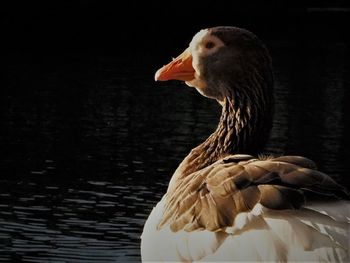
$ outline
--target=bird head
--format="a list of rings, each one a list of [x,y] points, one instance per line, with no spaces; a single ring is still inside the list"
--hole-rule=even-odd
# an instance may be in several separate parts
[[[204,96],[218,100],[220,103],[226,97],[239,92],[256,97],[252,92],[260,94],[266,94],[267,90],[272,88],[272,75],[271,60],[267,50],[259,39],[252,33],[244,29],[233,27],[214,27],[199,31],[193,38],[188,47],[184,52],[167,64],[158,70],[155,75],[155,80],[159,81],[174,80],[182,80],[189,86],[195,88]]]

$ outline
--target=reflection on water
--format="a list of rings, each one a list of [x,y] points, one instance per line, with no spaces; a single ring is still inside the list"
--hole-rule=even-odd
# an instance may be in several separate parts
[[[12,182],[6,182],[0,195],[2,200],[1,206],[0,235],[1,244],[0,251],[1,257],[4,261],[19,259],[29,261],[34,260],[42,262],[47,262],[51,260],[64,260],[85,262],[124,261],[138,260],[139,251],[138,247],[140,232],[143,222],[155,198],[159,198],[155,187],[152,188],[138,185],[117,185],[110,182],[100,181],[81,181],[75,185],[69,184],[54,184],[47,182],[41,184],[30,182],[20,182],[14,187]]]
[[[1,113],[0,146],[2,150],[0,165],[0,261],[55,262],[111,262],[140,261],[140,236],[144,222],[149,212],[165,191],[172,172],[188,152],[214,130],[220,113],[220,108],[216,103],[200,96],[193,90],[178,82],[158,83],[153,82],[153,73],[164,61],[156,61],[147,56],[140,56],[137,61],[94,55],[65,55],[63,56],[14,56],[9,60],[1,96]],[[347,149],[350,145],[346,136],[349,132],[348,105],[349,68],[345,59],[349,47],[343,44],[330,44],[320,48],[310,47],[298,44],[270,43],[276,74],[276,113],[273,132],[266,150],[279,154],[300,154],[315,160],[321,169],[348,185],[350,181],[347,177]]]

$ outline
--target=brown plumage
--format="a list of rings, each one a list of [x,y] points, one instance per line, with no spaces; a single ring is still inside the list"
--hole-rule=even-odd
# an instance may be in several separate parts
[[[157,227],[161,228],[168,223],[174,232],[183,229],[187,231],[202,229],[213,231],[225,230],[224,227],[231,227],[237,214],[252,210],[257,203],[271,209],[297,209],[314,199],[308,193],[316,193],[330,199],[335,198],[345,190],[325,174],[313,169],[315,167],[313,162],[305,158],[297,156],[286,156],[262,160],[246,155],[231,155],[201,170],[195,172],[181,180],[173,190],[167,193],[167,200],[163,216]]]
[[[222,114],[216,131],[201,144],[192,150],[179,166],[172,177],[166,194],[153,211],[146,223],[142,239],[142,250],[143,260],[177,260],[181,261],[206,260],[256,260],[267,261],[272,259],[277,261],[298,260],[330,260],[341,261],[348,256],[343,248],[347,241],[343,236],[340,242],[337,238],[344,234],[350,223],[349,203],[345,203],[346,211],[336,210],[344,214],[339,223],[334,216],[324,216],[328,213],[307,208],[316,201],[336,201],[348,195],[346,190],[325,174],[316,170],[314,162],[306,158],[298,156],[265,157],[256,158],[251,155],[260,153],[268,138],[272,124],[273,110],[273,77],[271,59],[266,47],[255,35],[246,30],[233,27],[217,27],[200,31],[195,35],[188,48],[181,55],[157,71],[155,79],[160,80],[176,79],[185,81],[187,85],[196,88],[202,95],[217,100],[222,106]],[[239,245],[255,242],[255,235],[250,236],[251,230],[255,230],[258,242],[251,250],[243,251],[239,249]],[[161,246],[168,241],[170,245],[168,253],[160,252],[154,242]],[[323,226],[309,226],[306,220],[322,222]],[[285,236],[281,235],[281,230],[286,231]],[[265,244],[267,249],[259,251]],[[210,240],[204,242],[202,236]]]

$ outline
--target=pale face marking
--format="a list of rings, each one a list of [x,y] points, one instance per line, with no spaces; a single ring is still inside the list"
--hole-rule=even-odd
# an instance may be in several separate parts
[[[203,29],[196,34],[193,38],[189,46],[192,57],[192,65],[195,71],[195,77],[192,81],[187,81],[186,84],[191,87],[195,87],[202,94],[201,90],[205,88],[205,81],[201,79],[201,70],[202,72],[201,58],[208,56],[218,51],[221,47],[226,46],[220,39],[213,35],[211,35],[208,29]]]

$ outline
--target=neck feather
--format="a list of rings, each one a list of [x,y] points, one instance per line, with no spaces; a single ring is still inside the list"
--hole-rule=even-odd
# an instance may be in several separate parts
[[[228,155],[237,153],[246,154],[256,154],[261,152],[268,138],[272,123],[272,116],[273,112],[272,103],[272,94],[249,94],[243,91],[248,89],[236,89],[236,92],[227,94],[222,103],[222,112],[217,129],[201,144],[192,150],[188,156],[183,161],[175,172],[169,185],[168,192],[176,185],[176,181],[180,180],[190,174],[208,166],[220,159]]]

